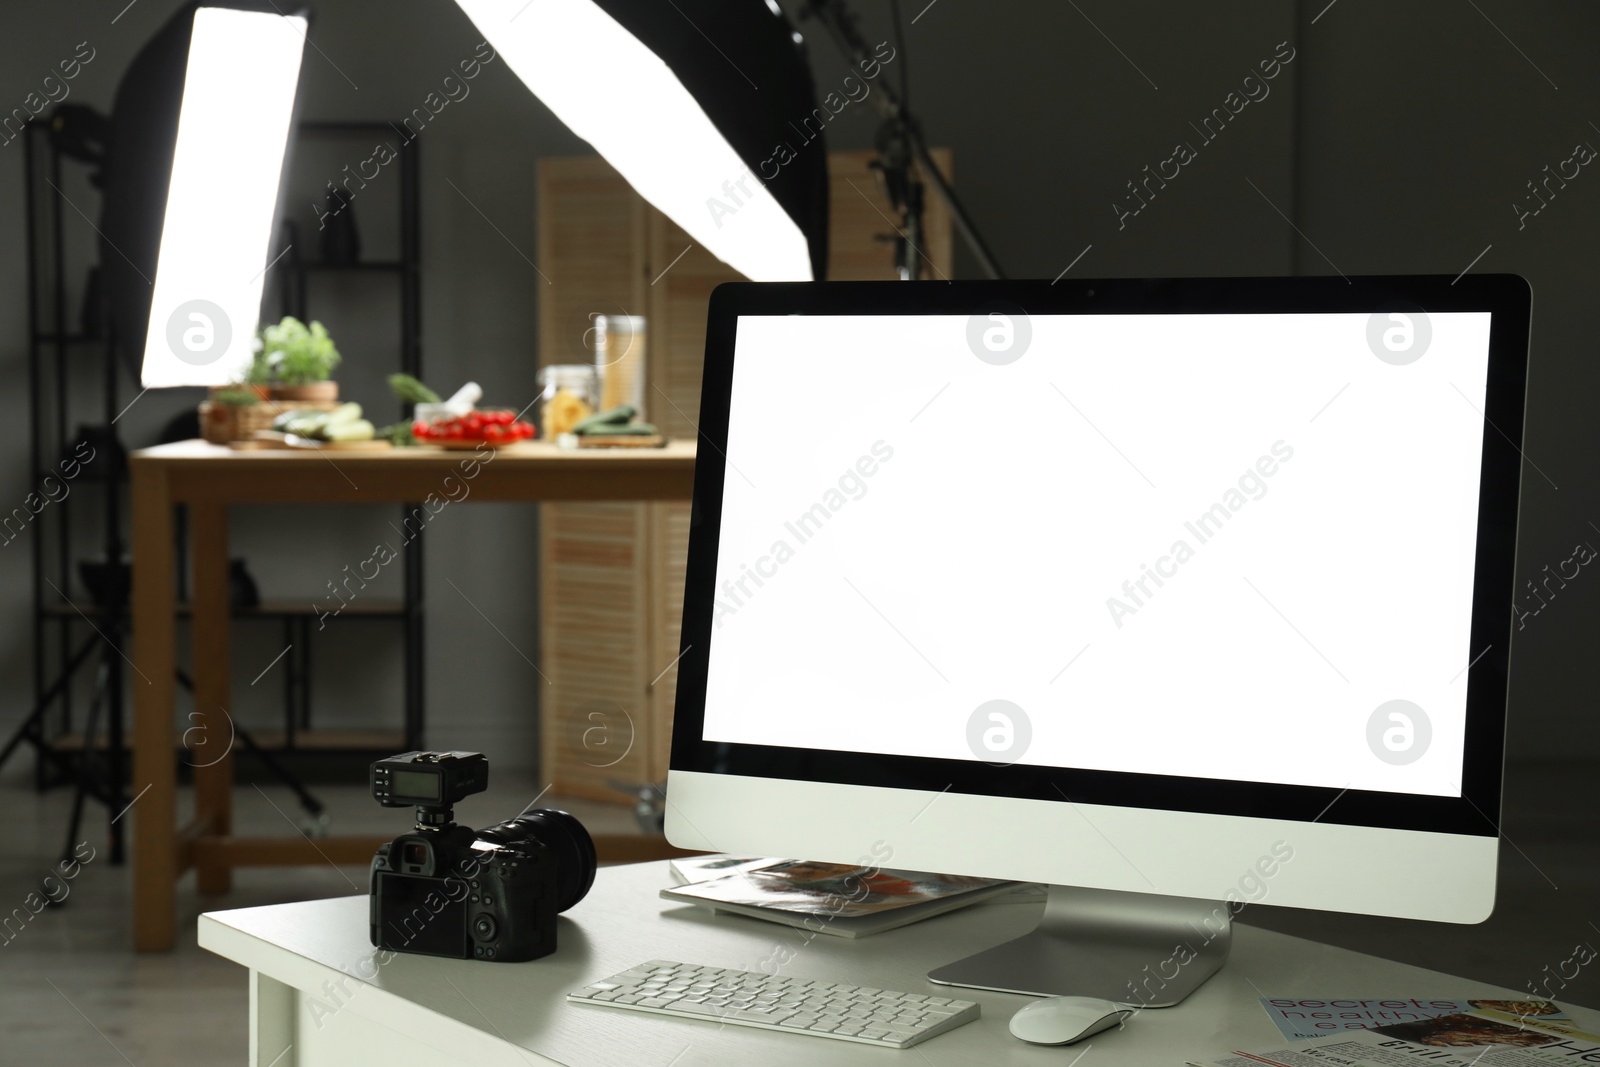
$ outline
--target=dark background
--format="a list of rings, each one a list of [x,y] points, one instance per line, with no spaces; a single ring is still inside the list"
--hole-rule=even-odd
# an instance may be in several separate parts
[[[1600,537],[1591,411],[1599,375],[1592,332],[1600,178],[1585,170],[1520,230],[1516,211],[1529,183],[1583,142],[1600,144],[1600,7],[1572,2],[1265,0],[1228,4],[908,0],[905,50],[885,76],[910,68],[913,99],[931,143],[953,149],[956,186],[1011,275],[1053,278],[1078,256],[1072,277],[1251,274],[1516,272],[1532,283],[1534,307],[1518,584]],[[1514,639],[1500,910],[1486,927],[1460,928],[1253,908],[1246,919],[1520,988],[1595,938],[1596,813],[1587,791],[1600,748],[1591,702],[1600,579],[1583,572]],[[425,377],[443,393],[474,377],[492,401],[520,406],[533,396],[538,278],[522,257],[534,249],[533,165],[538,157],[588,153],[498,62],[422,133]],[[535,766],[537,679],[519,653],[485,629],[465,597],[535,654],[534,511],[497,504],[429,532],[430,722],[450,726],[452,746],[494,748],[502,762]],[[480,38],[453,3],[321,0],[301,90],[305,119],[387,119],[415,108]],[[170,0],[6,4],[0,42],[0,112],[9,112],[86,39],[97,55],[72,84],[71,100],[106,108],[125,64],[177,5]],[[337,515],[250,511],[236,519],[236,547],[272,594],[315,596],[345,563],[363,558],[386,517],[353,508]],[[18,141],[0,149],[0,422],[10,446],[0,453],[0,511],[26,495],[25,287],[21,147]],[[398,631],[342,628],[319,657],[319,711],[328,726],[386,722],[398,717]],[[1113,207],[1142,168],[1164,158],[1283,41],[1296,51],[1266,99],[1250,105],[1122,230]],[[394,363],[393,289],[363,291],[357,278],[314,294],[312,309],[340,340],[354,377]],[[28,546],[20,539],[0,554],[0,726],[16,720],[29,703]],[[197,394],[181,391],[146,395],[121,423],[137,446]],[[277,652],[276,634],[238,628],[236,672],[251,678]],[[846,71],[817,27],[806,23],[820,92],[838,85]],[[870,145],[872,112],[853,107],[829,129],[834,148]],[[316,544],[277,551],[274,539],[308,520],[322,529]],[[274,717],[277,694],[241,693],[241,719]],[[869,39],[891,37],[884,4],[859,3]],[[1562,997],[1600,1003],[1600,978],[1584,972]],[[378,190],[355,207],[372,232],[387,224]],[[1425,478],[1400,455],[1373,479]],[[314,230],[312,203],[296,189],[287,210]],[[1374,612],[1409,612],[1408,591],[1398,587]],[[66,193],[96,215],[97,194],[69,182]],[[1328,994],[1450,994],[1450,990],[1328,990]],[[1382,522],[1380,514],[1329,515],[1332,522]],[[79,226],[71,238],[88,256],[94,234]],[[368,146],[352,143],[342,162],[366,158]]]

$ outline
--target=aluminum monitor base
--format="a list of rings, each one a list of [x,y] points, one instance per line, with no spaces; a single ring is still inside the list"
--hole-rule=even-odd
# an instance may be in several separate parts
[[[931,971],[927,978],[939,984],[1025,994],[1089,996],[1142,1007],[1167,1007],[1179,1003],[1224,965],[1231,942],[1231,913],[1227,903],[1186,898],[1049,885],[1043,917],[1036,929],[1021,937]]]

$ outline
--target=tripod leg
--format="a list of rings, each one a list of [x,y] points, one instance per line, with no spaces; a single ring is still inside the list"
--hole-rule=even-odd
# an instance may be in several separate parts
[[[232,730],[249,752],[255,756],[288,788],[296,795],[302,808],[315,819],[322,822],[325,808],[290,771],[268,751],[260,747],[249,732],[235,721]],[[193,683],[185,672],[180,669],[175,672],[180,685],[193,692]]]
[[[106,699],[111,667],[104,655],[97,670],[95,690],[88,709],[79,767],[79,774],[67,830],[66,842],[63,853],[63,859],[69,859],[73,857],[81,824],[85,796],[89,789],[92,775],[91,766],[100,710]]]
[[[108,731],[106,774],[106,793],[111,799],[108,809],[110,844],[110,864],[120,867],[125,861],[125,845],[124,824],[117,820],[124,809],[124,793],[123,784],[125,776],[123,723],[124,667],[120,650],[126,643],[125,638],[126,630],[119,625],[112,632],[112,638],[116,643],[120,655],[106,659],[109,666],[106,704]]]
[[[252,735],[241,726],[235,723],[235,732],[250,752],[254,755],[296,795],[301,806],[320,825],[324,823],[324,808],[316,798],[271,754],[258,746]]]
[[[0,766],[3,766],[23,741],[30,741],[42,750],[44,745],[42,733],[37,732],[49,707],[66,686],[70,677],[89,656],[100,638],[96,636],[88,639],[63,667],[62,672],[56,681],[41,697],[38,703],[0,751]]]

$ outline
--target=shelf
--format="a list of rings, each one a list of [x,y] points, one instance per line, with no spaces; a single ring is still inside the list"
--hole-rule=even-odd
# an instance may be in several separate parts
[[[293,264],[286,264],[283,269],[287,271],[321,271],[336,272],[341,271],[364,272],[402,272],[410,268],[407,264],[397,261],[367,261],[345,264],[317,262],[304,262]]]
[[[334,611],[338,606],[337,602],[316,606],[308,599],[302,600],[268,599],[254,607],[234,607],[232,616],[239,618],[317,617],[325,611]],[[402,599],[369,598],[347,602],[338,613],[339,617],[352,616],[375,618],[404,617],[406,608]],[[45,604],[42,609],[44,616],[72,618],[81,614],[93,618],[103,617],[108,613],[104,606],[83,602],[75,604],[57,602]],[[180,616],[187,617],[192,613],[190,603],[180,603],[177,610]]]
[[[85,344],[89,343],[102,344],[106,340],[102,337],[74,333],[63,335],[52,332],[42,332],[33,335],[33,340],[38,343],[55,343],[59,341],[71,344]]]
[[[80,468],[80,473],[69,481],[74,485],[82,483],[105,484],[110,480],[102,474]],[[41,471],[35,472],[35,484],[41,484],[45,478],[54,478],[58,480],[66,480],[57,468],[47,468]],[[126,469],[118,475],[116,480],[123,485],[127,483]],[[64,453],[62,457],[63,462],[72,456]]]
[[[295,731],[292,751],[316,751],[327,752],[380,750],[387,752],[398,752],[404,748],[404,732],[399,730],[350,729],[310,729]],[[251,730],[251,735],[262,748],[271,751],[285,751],[285,733],[280,729]],[[241,746],[236,746],[236,753],[249,751]]]
[[[268,752],[365,752],[372,751],[397,752],[404,748],[404,733],[398,730],[322,729],[296,730],[292,748],[285,745],[285,733],[280,729],[250,730],[255,742]],[[73,731],[47,740],[47,745],[57,751],[76,752],[83,748],[83,735],[81,731]],[[96,732],[94,751],[103,753],[108,747],[107,737],[102,729]],[[233,751],[236,758],[249,758],[249,749],[241,743],[235,746]]]

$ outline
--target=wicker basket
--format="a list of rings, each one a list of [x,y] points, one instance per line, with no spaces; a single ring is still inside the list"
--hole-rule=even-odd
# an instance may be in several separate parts
[[[264,402],[247,405],[231,405],[208,400],[199,404],[199,417],[202,436],[206,441],[217,444],[226,444],[233,441],[251,439],[256,430],[269,429],[277,413],[272,406]]]
[[[330,410],[338,404],[306,401],[266,400],[247,405],[230,405],[208,400],[199,404],[199,416],[202,436],[208,442],[219,444],[252,439],[257,431],[271,429],[273,421],[285,411]]]

